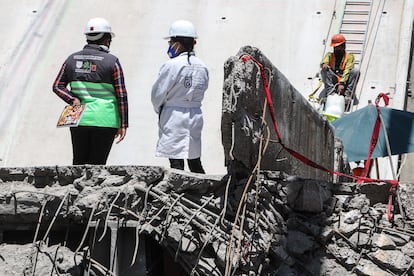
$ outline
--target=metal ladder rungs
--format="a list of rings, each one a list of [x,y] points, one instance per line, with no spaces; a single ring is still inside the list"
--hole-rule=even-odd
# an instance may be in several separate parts
[[[340,33],[345,34],[364,34],[362,35],[366,34],[366,31],[364,30],[360,30],[346,29],[342,29],[341,28]]]
[[[368,21],[364,20],[344,20],[343,19],[342,24],[356,24],[361,25],[368,24]]]
[[[346,40],[347,45],[346,50],[354,56],[354,64],[358,69],[364,61],[364,57],[367,40],[367,35],[369,32],[369,27],[371,19],[371,14],[374,0],[345,0],[343,4],[343,9],[344,8],[342,16],[341,24],[339,29],[342,34],[349,36]],[[349,111],[348,107],[345,108]]]
[[[363,5],[370,6],[371,4],[371,2],[369,1],[346,1],[346,5]]]
[[[344,14],[347,15],[368,15],[369,13],[369,11],[363,11],[352,10],[348,11],[344,11]]]
[[[347,40],[346,43],[349,44],[363,44],[364,42],[364,40],[357,40],[353,39],[355,40]]]

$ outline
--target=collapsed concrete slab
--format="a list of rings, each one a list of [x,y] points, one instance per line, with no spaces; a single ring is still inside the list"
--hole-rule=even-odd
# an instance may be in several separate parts
[[[315,111],[307,101],[259,49],[249,46],[245,46],[240,49],[237,55],[229,58],[224,65],[224,82],[222,108],[222,141],[227,166],[236,166],[243,167],[250,173],[259,161],[261,168],[267,170],[283,171],[291,175],[299,175],[303,177],[331,181],[333,175],[306,165],[283,149],[281,143],[308,158],[314,162],[330,170],[334,170],[335,142],[333,130],[329,123]],[[277,137],[266,101],[264,82],[269,86],[275,116],[282,141]],[[266,81],[262,76],[266,75]],[[264,67],[262,72],[260,66]]]
[[[0,275],[20,275],[24,273],[34,275],[82,275],[87,272],[97,275],[188,275],[194,273],[200,275],[271,275],[331,275],[337,270],[348,276],[355,272],[365,275],[374,271],[385,273],[411,273],[414,256],[412,245],[414,222],[409,218],[404,221],[396,213],[393,221],[389,222],[386,215],[388,196],[377,192],[373,184],[340,183],[334,184],[322,180],[318,186],[316,180],[294,177],[278,171],[260,171],[253,181],[231,187],[228,176],[209,176],[155,167],[133,166],[71,166],[67,167],[1,168],[0,176]],[[405,184],[401,190],[403,205],[410,209],[410,203]],[[305,209],[315,198],[319,198],[314,208]],[[390,263],[393,255],[398,256],[398,262]],[[297,202],[291,198],[301,198]]]

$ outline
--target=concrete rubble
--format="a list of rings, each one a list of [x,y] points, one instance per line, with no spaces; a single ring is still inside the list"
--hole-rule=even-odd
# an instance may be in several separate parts
[[[387,219],[388,184],[382,183],[378,184],[334,183],[301,178],[274,171],[262,171],[256,175],[255,180],[243,179],[230,185],[227,177],[198,175],[174,170],[165,170],[159,167],[118,167],[77,166],[73,167],[0,168],[0,218],[2,233],[9,229],[20,229],[25,225],[31,225],[30,240],[36,241],[23,244],[8,244],[3,241],[0,246],[0,275],[81,275],[90,261],[97,276],[109,269],[88,257],[88,245],[80,239],[70,243],[77,245],[69,249],[67,240],[62,239],[54,244],[49,243],[48,235],[58,228],[68,224],[82,226],[85,230],[95,222],[103,226],[115,221],[121,227],[129,222],[140,235],[148,235],[172,254],[188,274],[199,275],[223,275],[229,272],[239,275],[335,275],[413,275],[414,251],[414,220],[412,194],[412,185],[401,183],[399,191],[406,214],[402,219],[397,209],[392,222]]]

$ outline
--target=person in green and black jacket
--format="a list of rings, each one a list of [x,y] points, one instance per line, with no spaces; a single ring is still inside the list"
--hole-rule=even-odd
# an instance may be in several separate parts
[[[73,153],[73,165],[89,164],[100,165],[105,165],[113,143],[116,138],[116,144],[124,139],[128,125],[128,102],[122,67],[117,57],[109,53],[109,48],[114,34],[108,21],[102,18],[92,18],[87,23],[84,34],[86,35],[87,43],[82,50],[72,54],[68,57],[62,66],[53,84],[53,92],[67,103],[73,105],[86,104],[86,108],[78,126],[70,128]]]

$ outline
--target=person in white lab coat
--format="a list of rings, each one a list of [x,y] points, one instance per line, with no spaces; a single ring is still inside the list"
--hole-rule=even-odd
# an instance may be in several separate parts
[[[170,60],[163,64],[160,69],[158,77],[152,87],[151,100],[155,111],[159,116],[159,137],[156,149],[156,156],[169,158],[171,168],[184,170],[184,159],[187,159],[187,163],[191,172],[201,173],[205,173],[204,169],[201,163],[201,135],[203,124],[203,117],[201,109],[201,104],[209,82],[209,73],[207,68],[203,61],[196,56],[193,49],[196,42],[197,35],[196,30],[191,22],[184,20],[178,20],[171,25],[167,38],[169,44],[168,53]]]

